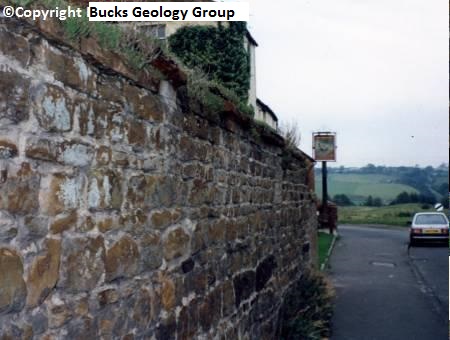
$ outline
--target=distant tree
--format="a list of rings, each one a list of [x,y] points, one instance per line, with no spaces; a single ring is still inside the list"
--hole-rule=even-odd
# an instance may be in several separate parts
[[[406,192],[402,192],[389,204],[391,205],[398,204],[415,203],[434,204],[436,200],[434,196],[433,195],[425,194],[410,193]]]
[[[426,166],[428,167],[425,167],[424,171],[428,174],[430,175],[433,174],[434,170],[435,169],[431,166]]]
[[[372,196],[370,195],[369,195],[366,201],[365,201],[363,205],[371,207],[374,206],[374,201]]]
[[[442,201],[440,201],[442,205],[443,205],[445,209],[449,209],[449,195],[444,195],[441,200]]]
[[[376,197],[373,200],[373,206],[377,207],[381,207],[383,204],[382,200],[380,199],[382,198]]]
[[[409,202],[412,203],[416,203],[421,202],[420,197],[420,196],[415,193],[409,193]]]
[[[350,206],[354,205],[354,204],[347,195],[343,194],[336,194],[338,195],[334,195],[333,200],[338,206]]]
[[[410,203],[410,196],[408,192],[404,191],[397,195],[397,196],[392,202],[391,204],[399,204]]]
[[[365,166],[366,167],[361,168],[361,172],[366,173],[375,173],[376,171],[376,166],[373,164],[370,163]]]
[[[448,183],[443,183],[436,189],[438,189],[437,191],[442,195],[446,196],[447,194],[448,196],[448,192],[449,188]]]

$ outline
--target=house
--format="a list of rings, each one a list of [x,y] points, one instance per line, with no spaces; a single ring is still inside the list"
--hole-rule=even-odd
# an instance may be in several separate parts
[[[250,64],[250,85],[248,95],[248,103],[255,108],[255,119],[265,123],[277,131],[278,127],[278,119],[273,110],[259,99],[256,94],[256,48],[259,45],[248,30],[243,43],[249,56]],[[172,22],[152,22],[134,23],[135,27],[137,27],[143,32],[164,41],[182,27],[198,25],[212,26],[216,26],[218,22],[185,22],[176,21]]]
[[[258,98],[256,100],[255,119],[259,121],[263,122],[275,130],[278,130],[278,119],[277,117],[270,107],[263,102]]]

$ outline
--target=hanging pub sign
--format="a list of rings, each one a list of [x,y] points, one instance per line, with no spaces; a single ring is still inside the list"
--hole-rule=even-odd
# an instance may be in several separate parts
[[[313,158],[317,161],[336,161],[336,133],[330,132],[317,132],[313,134]]]

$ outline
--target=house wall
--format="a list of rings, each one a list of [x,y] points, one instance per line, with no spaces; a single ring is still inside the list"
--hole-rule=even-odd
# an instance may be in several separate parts
[[[260,106],[256,104],[255,116],[255,120],[257,120],[265,123],[271,127],[275,130],[277,130],[278,126],[278,124],[269,113],[263,110]]]
[[[91,40],[81,41],[79,52],[64,43],[56,22],[39,27],[9,19],[0,22],[0,121],[0,337],[8,339],[85,339],[104,338],[127,339],[188,339],[193,338],[274,339],[279,309],[286,289],[314,265],[316,256],[315,239],[317,223],[313,195],[308,189],[308,159],[288,154],[280,141],[251,134],[249,128],[228,116],[215,120],[199,111],[182,109],[187,99],[180,95],[182,87],[172,87],[177,82],[154,79],[144,83],[123,75],[125,68],[119,59],[112,59]]]
[[[257,105],[256,102],[257,97],[256,86],[256,46],[253,44],[246,38],[245,41],[246,41],[247,49],[249,55],[250,63],[250,85],[248,97],[249,97],[249,104],[252,105],[256,112]]]

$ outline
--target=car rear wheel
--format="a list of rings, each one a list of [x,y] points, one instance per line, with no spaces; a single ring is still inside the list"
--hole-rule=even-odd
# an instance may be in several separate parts
[[[411,235],[410,238],[409,242],[410,246],[414,246],[418,243],[417,242]]]

